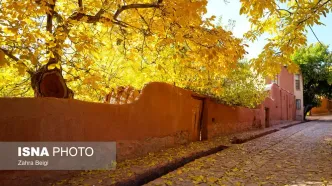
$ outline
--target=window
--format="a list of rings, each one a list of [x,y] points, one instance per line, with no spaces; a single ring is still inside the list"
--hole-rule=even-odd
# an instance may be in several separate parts
[[[295,86],[296,90],[300,90],[300,76],[301,75],[297,74],[295,76]]]
[[[301,100],[300,99],[296,99],[296,109],[299,110],[301,109]]]

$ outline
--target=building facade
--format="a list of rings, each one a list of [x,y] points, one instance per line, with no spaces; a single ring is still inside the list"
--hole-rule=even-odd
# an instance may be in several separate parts
[[[286,66],[283,66],[281,72],[277,75],[276,75],[274,79],[271,79],[267,78],[266,81],[267,84],[271,84],[275,83],[276,84],[282,89],[294,95],[295,97],[296,120],[302,121],[303,119],[304,114],[303,97],[303,77],[301,73],[301,72],[295,74],[289,73]]]

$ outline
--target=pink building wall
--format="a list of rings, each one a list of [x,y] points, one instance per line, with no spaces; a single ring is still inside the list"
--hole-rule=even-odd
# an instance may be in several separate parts
[[[282,67],[282,69],[278,76],[279,80],[278,84],[280,88],[281,88],[291,93],[292,94],[294,94],[294,74],[288,72],[288,71],[286,67]]]
[[[288,72],[287,67],[283,67],[285,66],[281,67],[281,72],[276,76],[277,77],[273,79],[269,78],[266,78],[266,84],[270,84],[274,82],[275,83],[281,88],[285,90],[286,90],[292,94],[294,94],[294,74]]]
[[[271,88],[269,91],[269,97],[266,98],[263,104],[266,109],[267,107],[270,111],[270,117],[271,123],[272,125],[281,123],[285,121],[294,120],[296,116],[295,111],[296,113],[295,97],[293,94],[283,89],[276,84],[272,84]]]
[[[283,120],[284,119],[291,115],[291,117],[295,118],[295,120],[303,120],[303,81],[301,72],[299,72],[300,89],[297,89],[295,85],[295,74],[288,72],[287,67],[283,66],[282,65],[281,70],[281,71],[276,77],[273,82],[270,78],[266,78],[266,83],[268,84],[275,83],[281,88],[283,92],[287,92],[293,95],[296,95],[294,96],[294,100],[293,102],[293,97],[289,97],[289,95],[281,97],[276,95],[276,93],[274,93],[275,99],[277,99],[278,104],[279,108],[282,104],[289,104],[292,108],[292,110],[294,106],[295,111],[288,111],[291,109],[287,108],[284,108],[287,110],[283,110],[280,114]],[[296,109],[296,99],[300,99],[300,107]],[[282,94],[286,94],[284,93],[279,93]]]

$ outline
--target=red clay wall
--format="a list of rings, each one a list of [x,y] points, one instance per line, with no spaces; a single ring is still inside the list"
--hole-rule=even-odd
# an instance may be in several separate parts
[[[207,135],[206,133],[208,139],[218,136],[237,132],[249,130],[253,128],[257,128],[261,126],[262,122],[260,116],[260,109],[252,109],[241,107],[234,107],[216,103],[210,99],[207,99],[204,104],[205,112],[204,119],[204,123],[207,127]]]
[[[157,151],[164,148],[199,140],[201,122],[203,139],[207,139],[222,135],[248,130],[265,126],[265,107],[270,108],[270,119],[272,123],[276,124],[285,119],[290,110],[285,114],[285,105],[292,109],[292,105],[285,101],[286,97],[293,100],[292,95],[281,89],[276,85],[270,90],[271,98],[267,98],[263,104],[254,109],[250,109],[242,107],[233,107],[219,104],[208,98],[192,96],[193,93],[164,83],[150,83],[142,90],[142,94],[138,100],[132,104],[116,105],[50,98],[0,98],[0,141],[117,141],[117,159],[122,160],[126,158],[136,157],[147,153]],[[61,179],[64,174],[75,174],[65,171],[1,171],[0,179],[5,178],[11,183],[17,176],[25,180],[36,181],[36,177],[48,180],[53,179]],[[19,185],[31,185],[29,181]]]
[[[316,107],[312,108],[311,113],[313,115],[327,114],[331,112],[332,112],[332,100],[329,100],[325,98],[323,98],[322,100],[321,98],[321,103],[320,107]]]
[[[0,141],[116,141],[118,160],[138,156],[164,148],[199,140],[200,132],[200,125],[202,121],[202,138],[207,139],[218,136],[265,126],[265,108],[270,108],[270,125],[279,124],[286,120],[291,120],[295,115],[294,95],[273,84],[270,92],[270,97],[265,100],[263,104],[254,109],[250,109],[242,107],[233,107],[219,104],[208,98],[193,96],[193,92],[162,83],[150,83],[142,90],[142,94],[137,101],[131,104],[116,105],[97,103],[90,103],[81,101],[50,98],[0,98]]]
[[[191,92],[163,83],[150,83],[143,90],[140,99],[132,104],[120,105],[116,105],[96,103],[90,103],[76,100],[72,100],[49,98],[1,98],[0,101],[0,141],[117,141],[118,158],[136,156],[136,153],[145,153],[158,150],[162,148],[197,140],[198,138],[197,132],[198,122],[194,119],[198,118],[201,101],[191,98]]]
[[[233,107],[217,103],[209,99],[204,102],[204,121],[203,125],[207,125],[207,131],[203,132],[203,138],[205,135],[207,139],[226,134],[228,134],[257,128],[268,127],[265,120],[267,116],[266,112],[266,108],[270,109],[269,110],[269,124],[270,126],[283,123],[288,121],[295,120],[295,96],[291,93],[281,88],[277,85],[273,84],[269,93],[269,97],[266,98],[264,102],[255,109],[251,109],[242,107]]]

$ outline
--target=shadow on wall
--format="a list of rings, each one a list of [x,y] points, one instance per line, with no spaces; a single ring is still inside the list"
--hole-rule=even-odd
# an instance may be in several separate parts
[[[241,107],[233,107],[219,104],[207,97],[198,95],[186,90],[164,83],[153,82],[146,85],[141,92],[139,99],[129,104],[118,105],[99,103],[93,103],[68,99],[44,98],[0,98],[0,108],[7,108],[0,111],[0,141],[117,141],[117,159],[122,160],[139,156],[165,148],[187,143],[193,141],[203,140],[226,134],[264,127],[266,118],[265,107],[270,109],[270,123],[277,123],[281,120],[290,119],[289,115],[284,116],[282,111],[288,102],[276,103],[284,95],[292,98],[288,94],[279,92],[280,98],[267,98],[265,102],[256,109],[252,109]],[[273,89],[273,94],[279,93]]]

